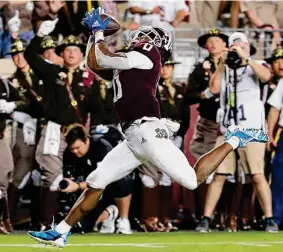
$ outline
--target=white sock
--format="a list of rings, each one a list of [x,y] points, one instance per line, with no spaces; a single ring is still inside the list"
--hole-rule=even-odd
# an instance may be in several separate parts
[[[72,227],[71,226],[67,224],[65,220],[61,221],[55,228],[55,229],[58,233],[63,234],[68,233],[71,229]]]
[[[239,142],[239,139],[235,136],[232,137],[226,141],[225,142],[231,145],[233,149],[234,149],[238,148],[240,140]]]

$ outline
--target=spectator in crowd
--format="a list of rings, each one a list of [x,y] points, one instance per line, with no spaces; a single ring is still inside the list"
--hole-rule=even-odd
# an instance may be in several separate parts
[[[99,91],[97,99],[99,99],[103,102],[104,110],[103,119],[102,117],[99,121],[96,115],[90,115],[90,126],[91,128],[95,127],[99,124],[108,125],[112,125],[117,126],[118,124],[118,120],[117,115],[115,111],[113,102],[114,94],[113,88],[111,83],[110,82],[103,79],[100,76],[96,75],[94,76],[95,80],[93,83],[94,85],[98,85]],[[91,74],[94,75],[93,71]]]
[[[56,211],[57,205],[56,201],[58,184],[62,177],[62,157],[66,147],[63,133],[68,125],[78,122],[82,124],[86,123],[88,113],[91,112],[103,113],[103,106],[100,100],[96,99],[98,90],[96,85],[92,85],[90,89],[86,86],[85,81],[88,76],[88,72],[80,67],[85,47],[77,37],[71,35],[64,39],[63,43],[56,48],[56,53],[62,57],[64,61],[64,66],[59,66],[47,63],[40,55],[40,46],[44,36],[48,35],[54,30],[57,20],[51,21],[44,21],[40,26],[36,36],[31,42],[25,52],[26,59],[37,76],[43,80],[44,86],[46,91],[45,95],[46,99],[45,114],[47,125],[42,130],[36,153],[36,160],[42,169],[42,187],[44,198],[42,198],[42,204],[44,223],[47,228],[52,222],[52,217]]]
[[[2,45],[2,55],[5,56],[11,49],[11,33],[15,32],[19,33],[19,37],[23,39],[28,42],[34,37],[34,33],[32,29],[32,25],[31,21],[32,13],[34,6],[33,2],[28,0],[29,1],[23,0],[25,1],[6,1],[0,2],[0,7],[2,11],[3,22],[5,26],[4,31]],[[22,25],[18,28],[15,24],[20,23]],[[17,30],[13,30],[16,26]]]
[[[198,112],[199,110],[199,116],[192,140],[189,146],[191,155],[197,160],[201,156],[206,153],[214,147],[217,136],[218,126],[216,122],[216,114],[219,107],[219,96],[212,95],[209,90],[209,82],[212,75],[215,71],[220,61],[222,51],[225,50],[228,43],[228,37],[217,29],[213,29],[198,38],[198,45],[209,52],[209,56],[197,63],[188,78],[188,86],[184,98],[183,106],[193,105],[194,104],[199,103]],[[199,217],[203,215],[203,211],[205,198],[206,185],[204,184],[198,188],[196,192],[198,196],[197,213]]]
[[[269,98],[266,108],[267,112],[269,112],[268,117],[268,128],[269,136],[270,140],[267,148],[272,154],[272,180],[271,187],[272,193],[273,213],[275,221],[279,226],[283,219],[282,190],[282,174],[280,174],[281,164],[280,156],[281,154],[281,123],[281,109],[282,89],[283,67],[283,50],[279,48],[274,51],[271,57],[265,60],[272,66],[273,77],[270,83],[268,93],[268,98]]]
[[[278,11],[282,10],[282,4],[275,3],[274,1],[253,1],[241,0],[241,11],[245,13],[251,23],[251,27],[262,28],[266,30],[272,30],[272,29],[276,30],[280,28],[278,19],[277,10],[278,8]],[[273,37],[276,47],[281,47],[281,38],[280,33],[276,31],[277,32],[273,32]],[[281,13],[283,12],[278,12]]]
[[[117,221],[117,233],[128,234],[132,233],[129,220],[128,218],[133,186],[132,180],[130,174],[124,178],[107,186],[102,198],[96,208],[85,220],[85,227],[87,231],[92,230],[94,223],[101,213],[103,213],[103,219],[102,226],[100,230],[101,233],[114,233],[115,229],[115,223],[118,213],[120,217]],[[85,128],[81,125],[75,124],[69,126],[65,135],[65,137],[68,147],[65,152],[63,162],[64,166],[75,166],[77,173],[85,179],[92,171],[96,169],[99,164],[109,151],[102,138],[96,140],[88,136]],[[84,180],[76,182],[69,178],[65,178],[70,185],[61,192],[74,192],[80,190],[84,190],[87,186],[87,182]],[[114,198],[118,208],[114,206],[109,207],[108,204],[114,203]],[[106,212],[103,212],[106,207]],[[107,218],[104,217],[106,213]]]
[[[269,137],[268,150],[276,152],[272,161],[272,181],[271,185],[273,210],[274,219],[277,225],[283,224],[283,184],[282,161],[282,152],[283,154],[282,145],[282,136],[283,118],[282,111],[283,85],[283,81],[281,77],[276,88],[269,98],[268,103],[271,106],[268,117],[268,127]],[[277,54],[277,60],[283,60],[283,54]],[[279,127],[276,131],[277,123]]]
[[[283,49],[279,48],[274,50],[271,57],[265,59],[267,63],[269,63],[271,66],[272,73],[272,77],[269,82],[268,89],[266,93],[267,97],[265,98],[268,99],[276,87],[279,82],[283,77]],[[267,102],[266,105],[266,116],[268,116],[270,106]]]
[[[57,42],[50,36],[45,36],[41,44],[41,54],[44,59],[48,62],[52,64],[59,65],[63,65],[63,58],[56,54],[55,50],[57,46]]]
[[[65,5],[65,1],[57,0],[49,0],[47,1],[34,1],[34,7],[32,15],[32,19],[33,29],[36,33],[40,25],[43,21],[49,20],[53,20],[56,19],[61,8]]]
[[[220,4],[221,1],[195,1],[195,5],[197,16],[197,20],[199,24],[200,28],[212,28],[216,26],[217,18],[218,20],[218,15]]]
[[[129,9],[132,14],[139,14],[140,18],[140,25],[147,25],[161,27],[167,31],[171,31],[179,25],[185,18],[188,14],[188,7],[184,1],[179,1],[175,2],[169,1],[162,1],[155,0],[151,1],[129,1]]]
[[[28,105],[25,97],[18,93],[18,91],[12,86],[11,86],[7,80],[1,78],[0,81],[0,137],[0,160],[1,158],[0,166],[1,164],[0,171],[0,234],[8,234],[13,231],[10,220],[10,217],[8,209],[8,197],[7,192],[10,178],[14,167],[12,153],[7,141],[4,137],[4,133],[6,121],[10,116],[10,115],[16,108],[18,109],[23,108]]]
[[[35,167],[34,160],[36,145],[36,134],[38,134],[41,126],[41,121],[44,117],[44,104],[43,106],[44,90],[42,80],[38,79],[28,64],[24,57],[24,52],[27,46],[26,42],[17,38],[12,44],[10,53],[13,61],[16,67],[16,71],[9,79],[13,86],[29,102],[29,106],[22,109],[17,108],[13,114],[13,119],[18,122],[18,125],[16,133],[16,142],[13,149],[14,165],[14,170],[11,183],[9,187],[9,211],[13,221],[15,216],[21,189],[25,186],[32,171]],[[37,211],[31,211],[32,215],[32,221],[35,226],[38,221]],[[39,199],[34,199],[34,204],[38,203]]]
[[[223,135],[229,125],[239,125],[243,127],[254,128],[261,128],[265,127],[264,114],[264,106],[260,96],[260,81],[264,83],[268,82],[271,76],[269,69],[266,67],[266,63],[262,61],[254,61],[250,56],[256,50],[250,45],[246,36],[242,33],[233,33],[229,38],[228,44],[229,50],[238,55],[238,59],[236,62],[235,58],[231,57],[231,52],[227,57],[227,52],[221,55],[220,63],[210,81],[210,92],[214,94],[220,94],[220,108],[218,112],[218,121],[220,125],[220,130]],[[250,174],[259,198],[265,218],[265,230],[268,232],[278,232],[278,225],[274,222],[272,212],[271,194],[269,186],[264,175],[264,162],[265,144],[259,143],[253,143],[251,145],[238,150],[243,169],[246,174]],[[213,212],[221,194],[227,175],[235,173],[236,167],[236,162],[235,153],[230,153],[218,168],[211,184],[209,185],[205,205],[204,216],[196,229],[201,232],[209,232],[209,225]],[[223,142],[223,136],[218,136],[216,146]]]

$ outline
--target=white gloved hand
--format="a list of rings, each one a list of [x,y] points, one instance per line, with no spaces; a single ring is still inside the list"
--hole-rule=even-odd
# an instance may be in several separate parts
[[[54,20],[49,20],[42,22],[39,28],[38,32],[44,35],[45,36],[49,35],[55,28],[56,25],[59,19],[57,18]]]
[[[16,103],[14,102],[8,102],[5,100],[1,99],[0,102],[0,113],[4,113],[9,114],[13,112],[13,111],[16,107]]]
[[[181,136],[177,136],[172,140],[175,146],[179,148],[181,148],[182,142],[183,142],[183,138]]]
[[[30,119],[29,119],[24,123],[23,128],[24,142],[28,145],[35,145],[36,127],[37,123],[37,119],[32,118]]]
[[[19,17],[19,12],[17,9],[15,12],[15,16],[14,16],[10,19],[8,20],[7,25],[10,33],[17,32],[20,30],[21,23],[21,19]]]

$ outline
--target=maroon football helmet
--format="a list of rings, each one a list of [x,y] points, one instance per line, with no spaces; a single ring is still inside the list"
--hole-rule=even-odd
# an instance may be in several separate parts
[[[137,29],[138,30],[131,31],[127,40],[127,46],[130,47],[136,43],[146,41],[150,43],[153,43],[158,49],[160,53],[161,59],[162,64],[166,62],[170,57],[172,53],[172,40],[169,34],[167,33],[162,29],[158,27],[146,26],[142,26]]]

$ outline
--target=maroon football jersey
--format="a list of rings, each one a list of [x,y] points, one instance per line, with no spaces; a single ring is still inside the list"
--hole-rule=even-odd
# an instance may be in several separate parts
[[[114,98],[114,104],[121,123],[128,123],[145,116],[150,117],[155,117],[160,118],[160,110],[159,103],[156,97],[156,91],[160,75],[161,63],[160,55],[158,49],[154,45],[143,42],[135,45],[132,50],[137,51],[147,56],[153,63],[153,68],[148,70],[138,69],[122,70],[116,71],[113,78]]]

